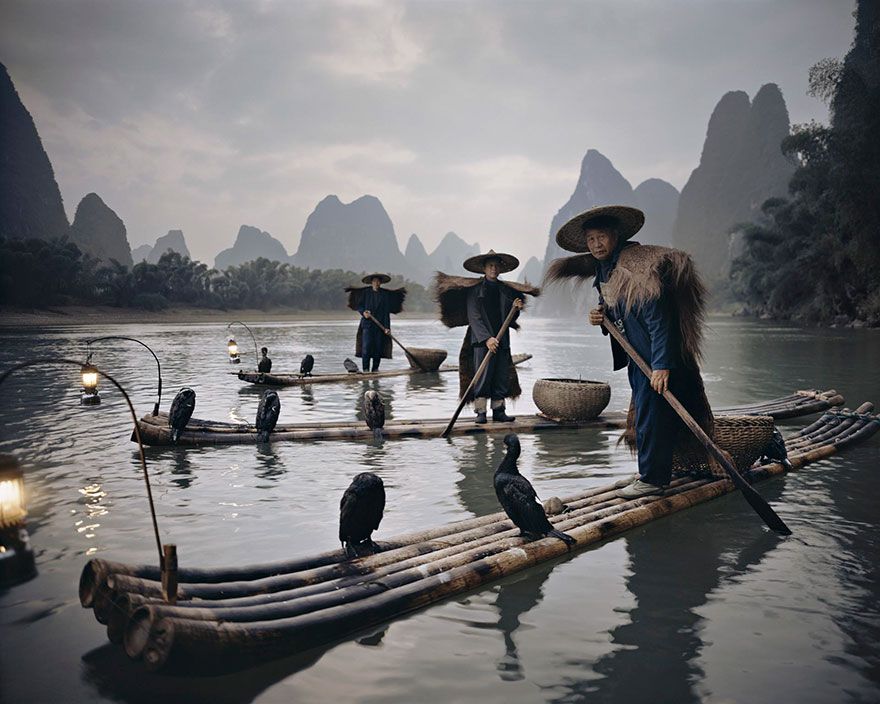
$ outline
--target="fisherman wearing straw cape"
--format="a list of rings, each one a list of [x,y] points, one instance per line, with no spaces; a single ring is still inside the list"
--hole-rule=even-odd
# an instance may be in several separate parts
[[[615,371],[627,366],[632,395],[624,438],[638,453],[639,477],[618,493],[627,499],[659,493],[670,482],[674,450],[677,443],[692,441],[681,420],[661,394],[669,388],[711,438],[713,427],[713,418],[705,393],[698,366],[705,308],[706,292],[689,254],[670,248],[638,244],[630,240],[644,224],[644,214],[638,209],[616,205],[593,208],[571,219],[557,232],[556,241],[564,250],[580,253],[576,256],[554,260],[548,269],[547,282],[572,278],[582,280],[593,278],[593,285],[599,292],[600,306],[589,312],[589,323],[601,326],[606,312],[639,354],[649,362],[653,375],[649,380],[612,337],[611,344]]]
[[[469,394],[468,400],[474,400],[477,424],[487,423],[487,406],[491,400],[493,422],[512,422],[515,418],[506,414],[505,399],[518,397],[521,392],[516,371],[511,359],[509,331],[498,339],[497,334],[511,309],[516,309],[510,328],[519,329],[516,320],[524,304],[525,294],[536,296],[541,292],[530,285],[500,280],[498,275],[517,269],[519,260],[511,254],[490,252],[470,257],[462,264],[466,270],[483,275],[478,278],[450,276],[438,271],[435,278],[435,296],[441,308],[441,320],[447,327],[468,326],[459,357],[460,397],[466,392],[478,368],[491,349],[493,354],[484,373]]]
[[[356,338],[356,356],[362,358],[363,371],[378,371],[381,358],[392,359],[391,321],[389,315],[401,313],[407,289],[384,289],[381,285],[390,281],[392,277],[383,273],[374,273],[363,277],[362,282],[368,286],[360,287],[348,287],[344,290],[349,294],[348,307],[360,313],[361,317]]]

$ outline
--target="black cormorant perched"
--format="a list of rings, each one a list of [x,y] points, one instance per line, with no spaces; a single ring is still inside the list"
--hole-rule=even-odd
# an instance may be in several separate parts
[[[356,363],[350,359],[346,358],[343,363],[346,370],[350,373],[361,373]]]
[[[763,449],[760,461],[762,465],[774,462],[779,462],[789,469],[791,468],[791,464],[788,458],[787,450],[784,439],[778,429],[774,427],[772,437],[767,446]]]
[[[377,391],[370,389],[365,392],[363,398],[363,410],[367,425],[373,432],[375,440],[380,441],[383,439],[383,435],[382,430],[384,426],[385,418],[385,409],[384,404],[380,395]]]
[[[172,429],[171,439],[173,443],[176,443],[182,431],[186,426],[193,414],[196,401],[196,395],[193,389],[186,387],[182,387],[178,392],[172,402],[168,417],[169,425]]]
[[[372,532],[377,529],[382,519],[385,503],[384,485],[381,478],[369,471],[356,475],[342,497],[340,504],[339,538],[346,553],[350,556],[358,557],[361,553],[360,548],[367,548],[366,554],[372,554],[380,549],[371,539]]]
[[[562,532],[554,529],[550,523],[533,487],[529,481],[519,473],[516,463],[521,451],[519,439],[516,434],[510,433],[505,436],[503,441],[507,449],[507,454],[495,472],[494,485],[497,498],[507,515],[520,530],[524,537],[534,538],[552,536],[564,541],[569,546],[575,545],[577,540]]]
[[[311,354],[307,354],[301,362],[300,369],[300,376],[303,377],[308,376],[312,376],[312,370],[314,366],[314,358]]]
[[[260,441],[267,442],[269,438],[269,434],[273,431],[277,423],[280,413],[281,404],[277,392],[273,390],[267,390],[263,395],[260,400],[257,412],[255,425],[260,434]]]

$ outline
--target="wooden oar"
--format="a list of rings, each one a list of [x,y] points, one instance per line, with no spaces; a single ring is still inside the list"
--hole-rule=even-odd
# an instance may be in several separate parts
[[[420,362],[416,356],[409,352],[409,351],[393,334],[371,315],[368,318],[374,323],[399,346],[404,352],[409,360],[415,364],[421,371],[428,371]],[[367,316],[360,314],[366,318]]]
[[[668,388],[663,392],[663,396],[704,447],[722,466],[735,486],[740,490],[748,502],[769,527],[776,532],[783,535],[790,535],[791,531],[773,509],[739,473],[727,456],[705,432]],[[616,327],[605,313],[603,320],[603,326],[622,347],[646,376],[650,379],[653,372],[651,368],[641,357],[626,338]]]
[[[476,383],[481,377],[494,353],[487,348],[487,353],[467,388],[461,397],[460,402],[454,414],[450,420],[446,428],[440,436],[446,439],[451,431],[466,402],[469,393]],[[511,309],[498,332],[495,336],[496,340],[500,341],[506,333],[512,321],[514,316],[519,309],[515,305],[511,305]]]

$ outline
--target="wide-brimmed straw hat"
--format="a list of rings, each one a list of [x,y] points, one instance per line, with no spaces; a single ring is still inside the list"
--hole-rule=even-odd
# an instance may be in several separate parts
[[[365,284],[371,284],[374,278],[380,278],[380,283],[384,284],[390,282],[391,278],[389,275],[382,273],[373,273],[363,277],[362,282]]]
[[[636,234],[644,224],[645,216],[641,210],[633,207],[618,205],[609,205],[592,208],[572,218],[560,228],[556,235],[556,241],[559,246],[570,252],[583,253],[588,252],[585,230],[589,228],[590,221],[601,219],[612,219],[616,221],[618,235],[620,241],[628,240]]]
[[[520,262],[515,256],[504,253],[497,253],[491,249],[486,253],[473,256],[464,261],[463,266],[466,270],[474,273],[483,274],[486,261],[490,259],[497,259],[500,263],[500,273],[505,273],[513,270],[518,267]]]

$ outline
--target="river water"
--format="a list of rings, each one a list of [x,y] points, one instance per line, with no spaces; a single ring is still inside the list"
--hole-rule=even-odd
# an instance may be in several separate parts
[[[156,562],[155,546],[128,414],[118,393],[103,384],[101,406],[79,407],[78,369],[55,367],[17,373],[3,386],[0,450],[17,454],[25,466],[29,508],[28,527],[37,556],[38,577],[0,593],[0,702],[330,702],[750,702],[880,702],[880,607],[878,603],[880,456],[878,439],[758,487],[795,533],[785,540],[768,533],[740,496],[729,496],[641,527],[613,541],[397,620],[363,638],[223,676],[193,678],[149,674],[106,640],[105,629],[77,602],[77,583],[82,566],[92,555],[133,563]],[[498,510],[491,477],[503,453],[500,436],[389,440],[379,447],[367,442],[329,441],[196,449],[147,449],[163,542],[176,542],[181,565],[214,566],[268,561],[335,549],[339,498],[354,474],[368,469],[383,477],[389,502],[377,539]],[[711,321],[703,370],[709,397],[714,405],[739,404],[781,396],[800,388],[837,388],[853,408],[866,399],[880,403],[880,331],[807,329],[717,317]],[[223,324],[69,326],[0,331],[0,368],[38,355],[82,358],[87,337],[130,334],[152,346],[163,363],[164,410],[179,387],[189,384],[197,393],[196,417],[253,421],[260,394],[230,375]],[[616,442],[618,431],[589,430],[523,435],[520,468],[542,496],[565,495],[631,475],[636,463]],[[608,341],[584,324],[524,318],[523,331],[514,335],[513,350],[535,355],[519,373],[524,393],[513,411],[534,412],[530,388],[537,378],[570,376],[611,382],[611,408],[623,409],[629,400],[625,372],[611,374]],[[253,324],[259,344],[268,346],[277,371],[294,370],[307,352],[316,356],[316,373],[341,370],[341,359],[353,352],[354,325],[343,321]],[[374,381],[392,418],[448,417],[457,403],[457,377],[450,374]],[[354,420],[364,385],[353,383],[281,389],[281,422]],[[93,360],[130,390],[139,413],[149,412],[155,398],[156,364],[143,348],[129,343],[102,343]],[[455,358],[462,334],[429,320],[404,320],[394,324],[398,338],[415,346],[446,348]],[[246,366],[253,365],[247,333],[238,335]],[[406,366],[399,353],[382,368]]]

